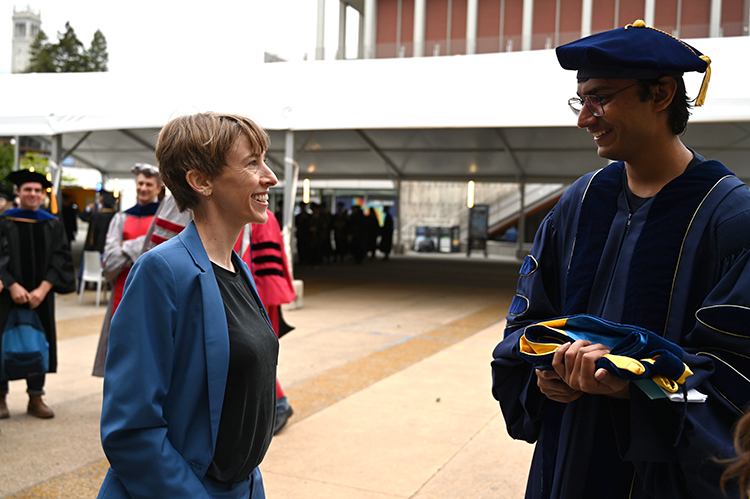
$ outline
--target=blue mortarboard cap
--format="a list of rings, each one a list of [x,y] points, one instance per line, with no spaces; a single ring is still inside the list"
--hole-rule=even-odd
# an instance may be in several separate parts
[[[706,72],[695,106],[703,105],[710,76],[710,59],[693,47],[668,33],[648,26],[641,19],[637,21],[624,27],[595,34],[557,47],[556,52],[559,62],[564,69],[577,70],[579,78],[605,78],[654,79],[664,76],[680,77],[686,72]]]

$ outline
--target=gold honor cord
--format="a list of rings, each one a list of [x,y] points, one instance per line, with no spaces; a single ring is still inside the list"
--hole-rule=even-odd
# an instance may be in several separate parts
[[[700,90],[695,102],[695,106],[699,107],[704,104],[711,75],[711,66],[710,68],[711,61],[709,57],[704,55],[698,56],[694,49],[683,41],[671,34],[657,28],[646,25],[644,21],[640,19],[631,24],[627,24],[624,29],[629,29],[630,27],[637,28],[644,28],[653,30],[666,35],[676,40],[691,51],[695,55],[707,63],[707,66]]]

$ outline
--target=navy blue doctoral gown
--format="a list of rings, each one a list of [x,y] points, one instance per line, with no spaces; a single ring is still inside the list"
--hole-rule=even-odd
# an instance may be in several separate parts
[[[616,163],[578,179],[544,220],[522,269],[503,341],[496,347],[492,364],[494,397],[499,401],[511,437],[537,443],[527,485],[526,498],[640,498],[724,497],[718,486],[722,468],[713,458],[733,456],[731,427],[750,402],[750,285],[750,190],[720,163],[696,157],[701,161],[666,186],[632,215],[623,188],[624,163]],[[685,361],[695,373],[685,384],[708,395],[707,403],[671,402],[665,399],[652,400],[633,385],[630,401],[586,394],[568,405],[551,401],[539,391],[534,369],[517,355],[517,345],[524,326],[533,322],[585,312],[618,323],[634,324],[660,334],[686,350]]]

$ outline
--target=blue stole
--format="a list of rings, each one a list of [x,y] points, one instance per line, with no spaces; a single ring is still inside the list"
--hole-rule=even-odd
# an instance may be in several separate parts
[[[160,203],[158,202],[155,202],[145,205],[136,204],[136,205],[125,211],[126,214],[138,217],[144,217],[151,216],[155,215]]]
[[[13,208],[3,213],[3,215],[10,219],[20,219],[23,221],[34,222],[38,222],[56,219],[56,217],[45,210],[39,209],[35,211],[21,209],[19,208]]]

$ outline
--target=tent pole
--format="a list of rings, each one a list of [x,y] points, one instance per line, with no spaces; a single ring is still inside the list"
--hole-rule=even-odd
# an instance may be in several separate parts
[[[520,260],[524,259],[526,255],[523,252],[523,246],[526,222],[525,217],[525,177],[521,177],[519,183],[520,205],[518,232],[516,247],[516,257]]]
[[[294,214],[299,168],[295,158],[294,140],[295,136],[294,131],[288,130],[286,133],[284,162],[285,167],[283,211],[282,232],[284,244],[284,249],[287,255],[290,269],[290,273],[293,279],[293,260],[291,248]]]
[[[16,135],[14,138],[15,142],[14,147],[14,160],[13,171],[16,171],[20,169],[20,136]]]
[[[397,253],[404,254],[405,252],[402,246],[402,226],[401,222],[403,218],[401,215],[401,208],[402,186],[402,181],[397,178],[392,181],[394,181],[397,193],[396,200],[396,222],[397,234],[396,243]]]

